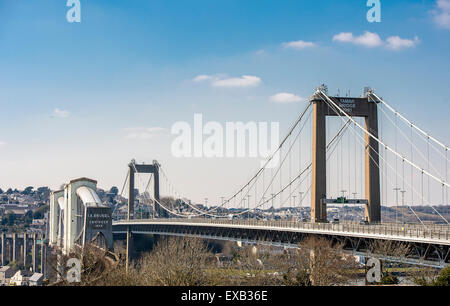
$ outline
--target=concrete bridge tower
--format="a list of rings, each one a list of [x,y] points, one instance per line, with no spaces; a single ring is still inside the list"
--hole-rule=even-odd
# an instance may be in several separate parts
[[[323,201],[327,197],[326,192],[327,188],[326,169],[326,116],[344,116],[338,113],[331,105],[329,101],[321,93],[316,93],[310,100],[313,104],[313,123],[312,146],[312,182],[311,215],[311,222],[327,222],[326,205]],[[365,219],[370,222],[376,223],[381,221],[380,190],[379,158],[378,154],[379,148],[378,142],[367,134],[365,136],[365,193],[368,203],[365,208]],[[365,97],[361,98],[337,97],[330,97],[331,100],[342,109],[351,117],[365,117],[365,128],[376,137],[378,137],[378,118],[377,105],[379,102],[373,99],[369,92]]]

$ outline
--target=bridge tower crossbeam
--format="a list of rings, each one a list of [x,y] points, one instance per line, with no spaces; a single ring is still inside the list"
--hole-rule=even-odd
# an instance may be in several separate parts
[[[311,222],[318,223],[327,221],[326,208],[326,192],[327,188],[326,167],[326,116],[344,116],[338,110],[332,107],[319,90],[310,100],[313,105],[312,159],[312,182],[311,215]],[[365,138],[365,192],[368,203],[365,207],[365,220],[374,223],[381,222],[380,187],[380,175],[378,166],[379,162],[379,147],[378,142],[366,133]],[[366,94],[366,96],[361,98],[337,97],[329,97],[333,101],[351,117],[361,117],[365,118],[365,128],[376,137],[378,137],[378,114],[377,105],[379,101],[370,98],[370,94]]]

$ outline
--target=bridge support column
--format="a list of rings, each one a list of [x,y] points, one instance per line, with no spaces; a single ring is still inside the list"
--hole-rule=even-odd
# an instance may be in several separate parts
[[[43,236],[41,239],[41,266],[40,273],[44,275],[44,278],[46,278],[46,255],[47,249],[44,240]]]
[[[26,270],[27,262],[27,252],[28,254],[27,245],[27,234],[25,231],[23,239],[23,261],[24,267]]]
[[[56,251],[57,266],[56,277],[57,281],[59,281],[63,279],[64,277],[64,270],[63,259],[61,253],[62,252]]]
[[[368,200],[368,204],[365,208],[365,219],[372,223],[377,223],[381,222],[380,186],[379,166],[379,146],[378,142],[367,134],[365,136],[365,193]],[[365,127],[372,135],[378,138],[378,127],[377,104],[378,103],[369,101],[368,104],[368,114],[365,119]]]
[[[134,159],[129,165],[129,187],[128,210],[128,214],[127,219],[130,220],[134,219],[134,203],[135,199],[134,192],[134,184],[135,166]],[[133,246],[132,245],[132,233],[129,225],[127,228],[126,252],[126,271],[128,274],[129,265]]]
[[[126,251],[126,271],[128,274],[129,265],[131,260],[133,247],[133,240],[132,233],[129,225],[127,228],[127,232]]]
[[[60,214],[62,213],[60,204],[59,203],[61,200],[64,201],[64,190],[57,191],[51,192],[50,197],[49,231],[49,245],[53,246],[57,245],[58,235],[60,227],[61,219]]]
[[[15,262],[16,260],[16,251],[17,253],[16,246],[16,233],[13,233],[12,236],[12,261]]]
[[[313,106],[313,124],[312,147],[312,185],[311,196],[312,194],[311,203],[311,222],[326,222],[327,218],[326,211],[326,205],[321,202],[322,199],[326,198],[326,116],[325,112],[326,103],[322,100],[315,100]]]
[[[6,264],[6,253],[7,255],[6,248],[6,238],[4,233],[1,233],[1,262],[2,266],[5,266]]]
[[[33,233],[33,237],[32,252],[32,266],[33,272],[37,272],[37,254],[36,233]]]

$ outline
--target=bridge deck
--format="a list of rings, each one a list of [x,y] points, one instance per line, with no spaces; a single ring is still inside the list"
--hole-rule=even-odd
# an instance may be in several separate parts
[[[118,233],[118,229],[114,229],[119,225],[154,225],[210,227],[241,229],[249,229],[267,231],[297,232],[313,234],[334,235],[338,236],[390,240],[431,244],[450,246],[450,225],[433,225],[427,226],[407,224],[403,225],[399,224],[388,224],[366,225],[351,223],[334,224],[326,223],[309,223],[290,221],[269,221],[247,220],[229,220],[207,219],[151,219],[149,220],[142,220],[120,221],[113,222],[113,232]]]

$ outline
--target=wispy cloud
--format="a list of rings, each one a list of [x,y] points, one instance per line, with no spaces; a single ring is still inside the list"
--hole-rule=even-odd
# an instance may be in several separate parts
[[[403,39],[398,36],[392,36],[387,38],[386,43],[386,47],[393,50],[398,50],[406,48],[409,48],[413,47],[419,43],[419,39],[416,35],[413,40],[407,39]]]
[[[270,97],[270,101],[277,103],[290,103],[301,102],[305,100],[305,99],[297,95],[291,93],[287,93],[283,92],[284,93],[279,93],[274,95]]]
[[[307,48],[309,48],[317,46],[316,44],[312,42],[308,42],[300,40],[296,41],[294,41],[282,43],[283,48],[288,49],[295,49],[299,50]]]
[[[195,82],[199,82],[208,81],[214,79],[214,76],[206,75],[200,75],[196,76],[193,80]]]
[[[212,87],[221,87],[223,88],[228,87],[232,88],[241,87],[252,87],[257,86],[261,83],[261,79],[256,76],[244,75],[240,77],[236,77],[230,78],[224,75],[199,75],[192,80],[195,82],[209,82]]]
[[[216,80],[212,82],[212,86],[217,87],[250,87],[257,86],[261,83],[261,79],[260,78],[255,76],[244,75],[241,77],[231,78]]]
[[[435,23],[439,26],[446,29],[450,29],[450,0],[437,0],[436,4],[437,8],[436,10],[432,11],[434,18]]]
[[[6,144],[6,142],[0,141],[0,147],[7,145]]]
[[[152,138],[156,135],[163,134],[166,130],[167,129],[160,127],[133,127],[131,128],[125,128],[124,131],[126,134],[125,138],[134,139],[148,139]]]
[[[400,36],[390,36],[384,42],[377,33],[366,31],[365,33],[359,36],[355,36],[350,32],[343,32],[333,36],[333,41],[344,43],[351,43],[357,45],[363,46],[368,48],[383,47],[392,50],[399,50],[407,48],[411,48],[417,45],[420,41],[416,35],[413,40],[399,37]]]
[[[352,43],[358,45],[360,45],[371,48],[380,46],[384,43],[383,42],[379,36],[378,34],[366,31],[363,35],[358,36],[354,37],[353,33],[347,32],[343,32],[338,34],[333,37],[333,41],[335,41],[347,43]]]
[[[56,118],[66,118],[70,116],[70,112],[65,110],[61,110],[57,108],[55,109],[54,110],[51,116],[51,117]]]
[[[258,56],[262,56],[267,54],[267,52],[263,49],[259,49],[261,50],[258,50],[254,53]]]

